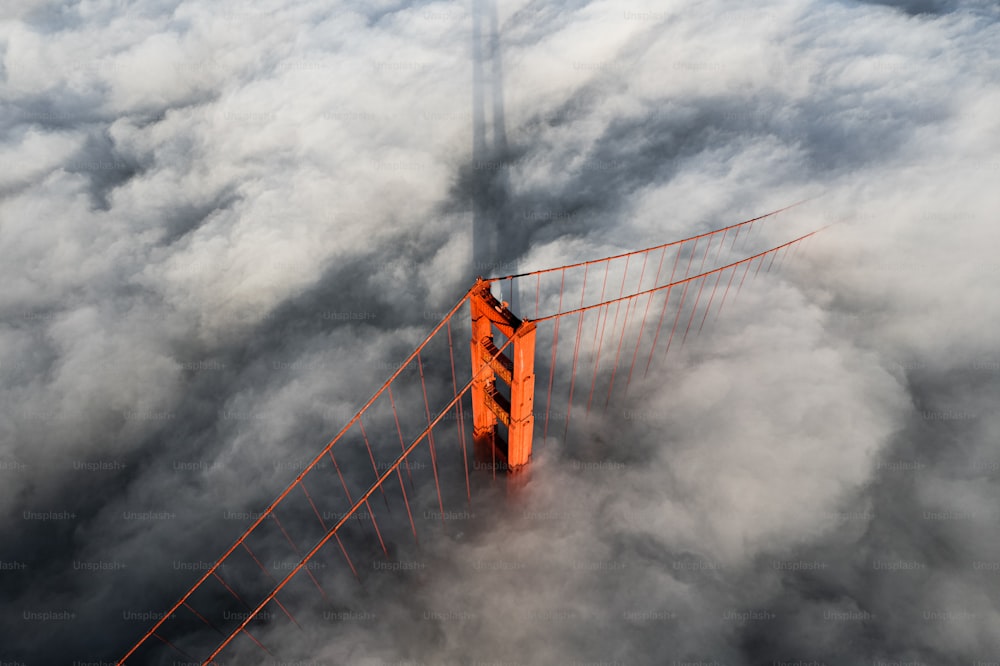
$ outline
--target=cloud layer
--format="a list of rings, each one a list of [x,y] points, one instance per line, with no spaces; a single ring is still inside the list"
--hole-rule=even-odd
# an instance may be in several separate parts
[[[52,664],[114,660],[192,581],[192,563],[212,561],[246,524],[229,516],[262,509],[389,374],[470,283],[474,202],[484,182],[504,179],[493,215],[506,244],[496,263],[529,269],[594,258],[699,233],[817,195],[809,204],[761,229],[760,245],[838,221],[781,268],[745,289],[712,326],[606,414],[539,444],[531,482],[518,504],[505,505],[484,488],[460,526],[414,550],[400,541],[400,561],[421,564],[343,591],[343,609],[366,609],[373,617],[306,625],[303,634],[260,628],[287,656],[322,663],[821,663],[997,661],[998,439],[999,308],[995,294],[1000,126],[1000,12],[990,2],[659,2],[502,3],[498,6],[507,146],[488,166],[473,160],[471,9],[464,3],[313,2],[215,3],[196,0],[25,2],[0,20],[0,165],[0,575],[5,593],[0,621],[0,661]],[[237,663],[273,663],[256,650]]]

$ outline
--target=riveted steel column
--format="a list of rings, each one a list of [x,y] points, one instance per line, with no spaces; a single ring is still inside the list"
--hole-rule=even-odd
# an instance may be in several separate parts
[[[534,421],[533,414],[534,390],[534,361],[536,325],[532,322],[527,322],[517,329],[513,339],[513,378],[511,384],[510,419],[508,438],[508,465],[512,471],[528,463],[531,456]]]
[[[530,462],[533,430],[535,324],[529,321],[522,321],[492,295],[489,282],[479,279],[470,293],[470,305],[472,320],[472,338],[470,345],[474,378],[471,391],[473,406],[473,429],[477,466],[497,465],[494,469],[516,472]],[[494,327],[511,341],[506,350],[513,349],[511,358],[499,351],[493,341]],[[498,383],[509,384],[511,393],[509,401],[499,390]],[[507,428],[507,443],[497,432],[501,423]]]

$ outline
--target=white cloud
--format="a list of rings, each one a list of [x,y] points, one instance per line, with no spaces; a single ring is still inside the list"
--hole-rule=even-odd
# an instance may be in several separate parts
[[[973,510],[994,500],[993,481],[955,478],[945,458],[928,457],[945,440],[960,459],[987,465],[993,447],[997,311],[995,293],[998,127],[996,8],[984,3],[929,3],[925,15],[864,3],[776,1],[757,6],[585,2],[559,7],[528,2],[501,6],[508,155],[507,229],[522,270],[589,259],[725,225],[820,193],[816,200],[763,226],[758,243],[777,242],[837,219],[844,222],[814,240],[776,276],[754,283],[698,341],[687,345],[629,406],[650,420],[599,420],[596,434],[635,440],[634,460],[608,474],[571,468],[574,442],[540,445],[531,501],[568,518],[554,523],[497,516],[495,533],[427,547],[458,576],[428,574],[420,593],[427,609],[459,605],[507,621],[539,662],[588,657],[637,662],[672,638],[675,658],[754,663],[774,657],[760,635],[787,651],[806,650],[790,634],[810,636],[831,652],[856,643],[854,658],[892,657],[865,643],[863,624],[788,619],[794,612],[877,607],[857,557],[923,557],[937,581],[910,585],[887,573],[876,589],[883,598],[977,613],[958,636],[884,619],[892,643],[970,660],[991,649],[986,601],[965,596],[977,579],[940,554],[939,541],[966,558],[995,558],[978,522],[913,520],[927,507]],[[265,465],[287,445],[308,453],[371,387],[467,285],[472,182],[485,176],[471,164],[470,8],[464,3],[266,3],[150,2],[86,2],[63,8],[33,2],[2,24],[4,128],[0,180],[0,384],[4,456],[22,465],[0,483],[8,514],[54,501],[79,509],[80,553],[159,553],[128,572],[140,590],[175,543],[179,557],[215,557],[179,537],[190,528],[208,544],[218,530],[203,508],[222,501],[255,511],[283,478]],[[428,622],[386,644],[368,624],[350,630],[355,659],[522,659],[492,623]],[[842,569],[811,579],[755,570],[762,558],[827,557]],[[103,479],[67,472],[65,458],[127,459],[128,473]],[[174,503],[182,518],[139,527],[115,519],[122,509]],[[719,623],[725,610],[774,605],[792,610],[770,625]],[[596,581],[592,570],[564,568],[568,556],[629,563],[617,586]],[[108,644],[94,642],[82,623],[67,631],[66,649],[116,652],[128,638],[118,622]],[[911,485],[877,468],[884,459],[927,459],[927,472]],[[486,576],[467,562],[505,558],[534,563],[526,576]],[[372,313],[368,326],[334,325],[316,315],[326,309]],[[24,638],[9,658],[52,660],[57,652]],[[677,609],[683,619],[658,626],[623,614]],[[219,410],[298,416],[255,423],[218,417]],[[8,559],[47,551],[33,531]],[[693,557],[721,566],[696,575],[672,564]],[[205,462],[198,475],[169,470],[171,459]],[[18,587],[24,598],[48,598],[45,581]],[[396,596],[378,604],[387,617],[407,618]],[[574,624],[551,618],[571,605],[588,619]],[[108,581],[91,576],[79,588],[104,596]],[[630,637],[625,646],[600,651],[614,641],[600,626]],[[594,437],[578,444],[588,454],[608,456]],[[319,639],[315,654],[342,649]],[[549,619],[525,619],[526,604]],[[124,417],[174,413],[176,420]]]

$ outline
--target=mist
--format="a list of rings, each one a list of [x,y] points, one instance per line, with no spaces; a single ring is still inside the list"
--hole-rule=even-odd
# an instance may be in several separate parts
[[[594,259],[698,234],[809,199],[760,229],[762,249],[834,222],[780,267],[744,288],[708,328],[631,385],[628,399],[536,440],[529,484],[513,499],[479,473],[467,502],[418,546],[399,538],[396,569],[372,569],[359,586],[334,556],[319,559],[339,596],[331,607],[306,588],[289,593],[303,630],[274,620],[258,627],[273,656],[241,643],[223,663],[398,664],[956,664],[1000,662],[998,592],[1000,306],[996,300],[1000,158],[1000,8],[986,1],[541,2],[207,2],[203,0],[25,0],[0,12],[0,662],[28,665],[114,663],[354,414],[479,275],[501,275]],[[465,497],[457,448],[441,463],[447,492]]]

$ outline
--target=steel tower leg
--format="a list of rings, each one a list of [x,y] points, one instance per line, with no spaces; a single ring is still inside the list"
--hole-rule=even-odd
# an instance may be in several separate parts
[[[479,278],[471,293],[470,302],[472,322],[472,337],[470,344],[474,380],[471,391],[473,406],[473,430],[477,467],[514,474],[526,468],[532,453],[534,385],[534,359],[536,326],[533,322],[520,320],[508,308],[506,303],[499,302],[490,291],[490,283]],[[512,357],[499,352],[494,340],[494,328],[511,341]],[[497,387],[498,379],[509,387],[509,397],[505,396]],[[499,432],[500,423],[507,428],[507,441]]]

